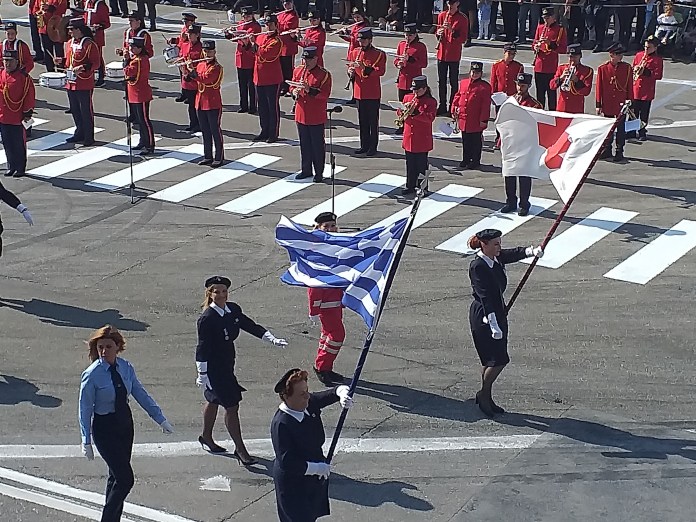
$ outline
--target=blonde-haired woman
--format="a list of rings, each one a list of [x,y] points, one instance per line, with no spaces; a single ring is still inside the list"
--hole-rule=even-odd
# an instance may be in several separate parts
[[[212,276],[205,281],[205,299],[203,303],[203,310],[197,322],[198,343],[196,351],[197,385],[204,388],[204,395],[206,402],[203,412],[203,432],[198,440],[202,447],[213,453],[224,453],[226,449],[216,444],[213,438],[213,429],[219,406],[225,407],[225,425],[235,445],[234,457],[246,467],[259,461],[250,455],[243,442],[239,417],[239,407],[244,389],[239,383],[234,373],[235,359],[236,355],[234,341],[242,330],[277,347],[285,347],[288,343],[283,339],[277,338],[269,331],[245,315],[238,304],[227,301],[231,280],[222,276]]]
[[[102,522],[119,522],[124,502],[134,484],[134,474],[130,463],[133,444],[134,430],[132,415],[128,403],[128,394],[132,396],[156,423],[160,425],[164,433],[170,434],[174,431],[158,406],[139,381],[131,363],[117,355],[125,350],[126,340],[116,328],[107,325],[93,332],[88,341],[89,357],[92,363],[82,374],[79,396],[79,419],[82,441],[82,452],[89,461],[94,459],[92,440],[109,468],[105,505],[103,509]]]

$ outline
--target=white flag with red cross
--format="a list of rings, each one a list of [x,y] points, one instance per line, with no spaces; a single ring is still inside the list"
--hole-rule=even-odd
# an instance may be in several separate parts
[[[496,121],[496,127],[500,135],[503,176],[527,176],[538,179],[551,180],[562,200],[566,203],[581,180],[594,158],[599,152],[614,123],[615,119],[596,116],[547,111],[521,106],[517,102],[513,96],[500,107]]]

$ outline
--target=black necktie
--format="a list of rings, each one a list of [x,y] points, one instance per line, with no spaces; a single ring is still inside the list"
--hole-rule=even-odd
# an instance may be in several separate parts
[[[110,366],[109,370],[111,375],[112,382],[115,389],[115,412],[118,413],[125,411],[128,407],[127,398],[127,391],[124,383],[120,375],[117,370],[116,364]]]

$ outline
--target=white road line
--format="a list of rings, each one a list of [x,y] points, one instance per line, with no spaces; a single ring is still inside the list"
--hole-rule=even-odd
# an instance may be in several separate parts
[[[424,198],[421,202],[413,225],[413,229],[417,228],[425,224],[458,205],[482,192],[483,189],[455,184],[450,184]],[[394,224],[399,220],[408,217],[411,211],[411,207],[406,207],[372,226],[371,228],[387,226]]]
[[[538,261],[537,265],[555,269],[562,266],[627,222],[634,218],[638,213],[624,210],[602,207],[549,242],[544,252],[544,256]],[[532,260],[522,260],[529,264]]]
[[[377,198],[392,191],[401,186],[405,183],[405,177],[382,173],[372,179],[336,196],[334,212],[338,217],[342,216]],[[332,201],[329,199],[303,212],[291,219],[298,224],[309,225],[313,223],[316,216],[322,212],[331,211]]]
[[[654,129],[675,128],[692,127],[696,126],[696,121],[692,120],[688,121],[675,121],[671,123],[667,124],[648,124],[647,129]]]
[[[87,491],[56,482],[23,473],[7,468],[0,467],[0,478],[4,479],[46,492],[55,494],[72,500],[76,500],[102,506],[104,502],[104,494]],[[138,517],[153,522],[196,522],[186,518],[150,508],[127,502],[124,505],[124,513]],[[101,512],[99,518],[94,518],[91,520],[100,520]]]
[[[150,196],[150,198],[177,203],[193,197],[244,175],[257,169],[263,168],[281,159],[280,157],[266,155],[257,153],[253,153],[223,166],[206,172],[169,187]]]
[[[33,122],[32,128],[36,128],[46,123],[50,120],[46,120],[39,118],[33,118],[34,120],[34,124]],[[0,140],[0,151],[4,151],[4,146],[3,148],[2,143]],[[28,143],[29,145],[30,141],[29,139]]]
[[[158,158],[151,159],[133,166],[133,180],[137,182],[165,171],[176,167],[199,158],[203,155],[203,144],[192,144]],[[128,167],[88,183],[86,185],[107,190],[115,190],[129,185],[131,173]]]
[[[521,217],[514,213],[506,214],[497,211],[484,218],[436,247],[437,249],[466,254],[472,254],[474,251],[469,248],[467,244],[469,238],[481,230],[491,228],[500,230],[504,234],[508,233],[527,222],[542,212],[548,209],[556,203],[557,201],[543,198],[530,197],[531,207],[527,216]]]
[[[38,152],[44,151],[60,145],[64,144],[66,139],[74,135],[75,127],[71,127],[60,131],[51,133],[39,138],[33,139],[27,143],[27,156],[31,156]],[[0,153],[0,165],[4,164],[7,160],[4,149]],[[95,128],[94,130],[95,134],[104,130],[101,128]]]
[[[696,246],[696,221],[683,220],[661,235],[604,275],[604,277],[644,285],[686,254]]]
[[[215,209],[243,215],[249,214],[296,193],[314,184],[312,178],[296,179],[296,176],[302,171],[299,171],[255,190],[221,205]],[[336,174],[343,172],[347,167],[336,166]],[[325,164],[325,173],[330,174],[331,170],[330,165]]]

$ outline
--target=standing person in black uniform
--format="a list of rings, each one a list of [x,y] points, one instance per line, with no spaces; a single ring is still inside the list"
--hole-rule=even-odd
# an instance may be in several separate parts
[[[20,212],[24,218],[29,224],[31,227],[33,224],[33,219],[28,209],[19,199],[15,194],[8,190],[0,182],[0,200]],[[1,217],[0,219],[0,257],[2,254],[2,237],[3,227]]]
[[[322,448],[325,441],[325,434],[321,416],[321,409],[340,401],[342,408],[349,409],[354,404],[347,385],[341,385],[321,392],[313,393],[308,392],[308,372],[296,368],[288,371],[275,386],[274,391],[279,394],[282,402],[274,416],[270,428],[275,457],[273,473],[278,513],[280,522],[314,522],[319,518],[330,514],[328,490],[328,482],[321,479],[328,479],[331,467],[326,463]]]
[[[92,439],[109,469],[105,501],[101,522],[120,522],[125,500],[134,484],[134,474],[130,463],[134,436],[133,418],[128,403],[128,395],[132,395],[154,421],[158,423],[166,434],[173,434],[173,428],[164,416],[160,408],[141,384],[131,363],[117,356],[125,349],[126,340],[116,328],[106,325],[93,333],[88,342],[89,356],[92,363],[82,374],[79,396],[79,418],[83,454],[89,461],[94,459]]]
[[[219,406],[225,407],[225,425],[235,445],[234,457],[245,466],[256,464],[258,460],[249,454],[243,442],[238,411],[244,389],[239,383],[234,373],[235,357],[235,348],[234,341],[243,330],[278,347],[284,348],[288,343],[283,339],[277,338],[265,328],[257,324],[243,313],[241,307],[237,303],[227,301],[229,287],[232,283],[228,278],[220,276],[212,276],[205,281],[205,299],[203,303],[203,311],[197,322],[198,342],[196,351],[197,385],[204,388],[204,396],[207,402],[203,412],[203,433],[198,439],[199,443],[213,453],[224,453],[226,449],[216,444],[213,439],[213,429]]]
[[[470,238],[468,243],[470,248],[478,251],[470,264],[469,273],[474,299],[470,307],[469,320],[474,344],[482,365],[482,388],[476,395],[476,401],[483,413],[489,417],[493,417],[495,413],[504,413],[504,409],[496,405],[492,397],[492,385],[510,360],[507,349],[508,337],[508,325],[506,307],[503,295],[507,285],[505,265],[530,257],[543,257],[542,247],[519,247],[508,249],[501,249],[501,230],[485,229]]]

